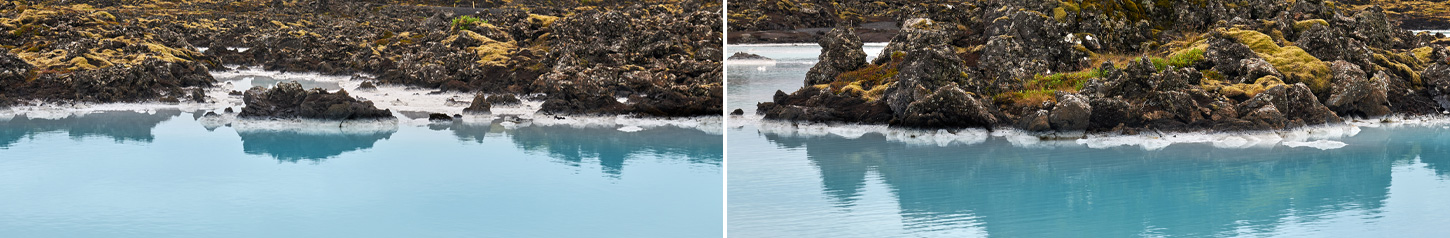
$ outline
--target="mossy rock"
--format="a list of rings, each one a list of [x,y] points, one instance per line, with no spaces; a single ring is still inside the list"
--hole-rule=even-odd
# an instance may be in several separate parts
[[[1224,31],[1223,33],[1246,45],[1259,56],[1267,61],[1286,76],[1286,83],[1303,83],[1310,88],[1315,95],[1327,95],[1332,84],[1332,74],[1328,64],[1308,53],[1296,46],[1281,47],[1268,35],[1256,31],[1235,29]]]
[[[1256,80],[1251,84],[1240,83],[1222,87],[1218,89],[1219,93],[1226,97],[1238,100],[1244,100],[1252,98],[1268,89],[1278,85],[1286,85],[1282,80],[1275,76],[1265,76]]]
[[[1296,33],[1301,32],[1308,29],[1314,25],[1329,26],[1328,22],[1322,19],[1312,19],[1306,20],[1299,21],[1294,24],[1293,28]]]

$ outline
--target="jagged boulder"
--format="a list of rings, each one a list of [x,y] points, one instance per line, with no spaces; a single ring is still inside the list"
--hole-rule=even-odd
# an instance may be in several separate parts
[[[885,64],[891,60],[892,55],[899,53],[905,53],[913,49],[942,45],[948,44],[955,36],[956,31],[947,27],[954,24],[946,22],[938,22],[925,18],[914,18],[903,21],[903,26],[876,58],[870,63],[875,64]]]
[[[1246,60],[1254,59],[1263,60],[1259,57],[1247,46],[1239,43],[1230,38],[1216,35],[1208,41],[1209,45],[1205,51],[1205,60],[1213,63],[1213,69],[1221,73],[1229,83],[1242,83],[1251,82],[1259,77],[1247,76],[1247,71],[1245,66]],[[1272,69],[1272,65],[1268,68]]]
[[[904,115],[909,105],[923,98],[933,92],[929,89],[940,88],[947,85],[959,85],[966,84],[971,85],[966,66],[961,65],[962,60],[946,46],[931,47],[912,49],[907,53],[897,75],[897,82],[886,89],[884,97],[886,103],[898,117]]]
[[[863,50],[863,43],[850,27],[837,27],[822,37],[819,43],[821,47],[820,61],[807,72],[805,83],[807,85],[826,84],[834,81],[836,76],[842,73],[856,70],[866,66],[866,55]]]
[[[1377,117],[1391,113],[1387,97],[1388,83],[1389,79],[1381,71],[1374,80],[1366,79],[1366,75],[1358,66],[1344,61],[1332,61],[1331,66],[1334,76],[1335,83],[1331,94],[1323,104],[1340,115],[1356,115],[1366,117]]]
[[[1116,127],[1120,125],[1135,123],[1132,116],[1132,108],[1130,104],[1119,99],[1113,98],[1094,98],[1089,101],[1089,105],[1091,109],[1090,120],[1090,128],[1107,129]]]
[[[511,94],[496,94],[486,97],[486,102],[492,105],[517,105],[523,102],[515,96]]]
[[[1008,9],[1004,16],[988,24],[985,34],[989,37],[981,53],[979,65],[991,66],[983,68],[989,76],[1003,82],[1015,82],[1043,72],[1066,72],[1086,66],[1088,53],[1077,49],[1077,45],[1063,40],[1068,34],[1057,21],[1039,12]]]
[[[1287,119],[1299,121],[1303,124],[1316,124],[1339,123],[1343,120],[1329,109],[1319,102],[1307,86],[1302,83],[1297,83],[1292,85],[1286,85],[1274,86],[1246,101],[1240,103],[1239,109],[1243,111],[1252,111],[1257,110],[1268,104],[1273,104],[1276,110],[1282,113]]]
[[[1428,84],[1428,91],[1433,100],[1438,104],[1442,111],[1446,110],[1450,110],[1450,64],[1444,61],[1450,61],[1450,59],[1446,59],[1432,65],[1424,70],[1421,76],[1425,83]],[[1450,50],[1441,50],[1444,51],[1450,51]]]
[[[988,106],[953,83],[941,87],[921,100],[911,103],[899,119],[902,126],[924,128],[990,127],[998,122],[991,112]]]
[[[294,81],[279,83],[271,89],[260,87],[253,87],[244,93],[243,100],[246,105],[238,116],[253,118],[299,118],[341,120],[383,118],[394,118],[389,110],[377,109],[371,101],[360,101],[352,97],[343,89],[335,93],[329,93],[321,89],[304,90],[300,84]]]
[[[1315,57],[1326,62],[1340,60],[1348,62],[1357,66],[1362,69],[1372,67],[1370,59],[1372,52],[1364,43],[1349,36],[1341,30],[1324,24],[1304,23],[1306,28],[1299,36],[1296,45]]]
[[[1088,128],[1093,109],[1087,97],[1076,94],[1066,93],[1059,91],[1056,95],[1057,102],[1051,111],[1048,118],[1052,128],[1059,131],[1082,131]]]
[[[490,113],[492,105],[484,94],[480,93],[475,96],[468,107],[463,109],[463,112],[468,113]]]

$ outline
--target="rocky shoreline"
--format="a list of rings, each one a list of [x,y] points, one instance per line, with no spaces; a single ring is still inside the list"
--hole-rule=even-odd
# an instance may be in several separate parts
[[[789,0],[742,0],[730,2],[728,43],[733,44],[789,43],[815,43],[831,28],[843,25],[851,26],[864,42],[886,42],[900,30],[902,21],[930,14],[930,5],[954,5],[949,2],[883,1],[811,1]],[[1359,9],[1375,6],[1382,8],[1390,19],[1398,21],[1401,28],[1415,30],[1450,30],[1450,5],[1437,0],[1342,0],[1330,4],[1350,9]],[[1124,7],[1144,8],[1138,3],[1071,0],[1060,2],[1075,6],[1094,5],[1113,8]],[[1168,6],[1174,4],[1166,1],[1156,1],[1149,9],[1138,9],[1152,11],[1152,7]],[[968,5],[982,5],[980,0],[962,1]],[[1251,5],[1259,2],[1246,2]]]
[[[793,93],[777,92],[772,101],[757,104],[757,113],[774,120],[879,124],[911,128],[1014,128],[1030,132],[1074,132],[1136,134],[1142,131],[1178,132],[1279,130],[1343,122],[1347,118],[1378,118],[1390,115],[1429,115],[1450,110],[1450,39],[1443,35],[1413,34],[1401,28],[1378,7],[1343,7],[1327,1],[1253,1],[1249,4],[1212,0],[1199,3],[1164,2],[1150,7],[1127,2],[1097,1],[980,1],[961,3],[915,4],[899,11],[912,15],[877,59],[865,59],[860,39],[850,27],[839,27],[822,36],[820,62],[807,73],[804,87]]]
[[[542,113],[586,115],[634,115],[658,117],[721,115],[723,36],[720,27],[721,4],[710,1],[656,1],[596,3],[537,1],[488,1],[459,5],[454,1],[263,1],[82,1],[0,2],[0,28],[11,34],[0,34],[0,85],[0,107],[72,102],[83,103],[218,101],[202,92],[219,85],[209,72],[259,67],[268,71],[320,73],[326,75],[351,75],[372,85],[399,85],[451,92],[517,96],[521,100],[543,102]],[[327,97],[327,105],[300,108],[298,112],[258,109],[253,115],[267,117],[341,118],[370,117],[377,109],[355,101],[344,92],[305,92],[304,98]],[[325,113],[333,105],[357,109],[346,114]],[[235,97],[258,96],[250,91]],[[302,105],[306,101],[275,102]],[[455,15],[476,10],[474,15]]]

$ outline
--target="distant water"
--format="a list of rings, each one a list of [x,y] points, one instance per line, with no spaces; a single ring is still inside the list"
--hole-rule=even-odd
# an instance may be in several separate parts
[[[159,110],[151,112],[117,111],[43,119],[0,114],[0,237],[719,237],[722,232],[722,136],[689,129],[659,126],[630,133],[610,128],[574,128],[566,126],[510,126],[507,122],[448,123],[369,131],[289,130],[238,130],[231,127],[208,127],[199,122],[200,112]]]
[[[782,135],[748,119],[732,118],[729,133],[728,229],[731,237],[1158,237],[1246,237],[1375,237],[1391,234],[1398,237],[1450,237],[1443,224],[1450,219],[1450,166],[1450,128],[1439,126],[1364,127],[1357,135],[1340,139],[1346,146],[1327,150],[1273,146],[1242,149],[1221,149],[1209,144],[1174,144],[1153,151],[1130,145],[1096,150],[1070,141],[1028,148],[1002,137],[990,137],[981,142],[943,146],[906,144],[872,132],[854,139],[833,135],[811,136]],[[800,87],[807,66],[777,65],[758,70],[749,65],[729,65],[729,108],[753,109],[756,102],[768,101],[777,88],[789,92]],[[771,52],[811,51],[815,45],[757,51],[775,59]]]
[[[1415,30],[1411,32],[1413,32],[1417,33],[1422,32],[1428,32],[1432,34],[1436,34],[1435,33],[1450,35],[1450,30]]]

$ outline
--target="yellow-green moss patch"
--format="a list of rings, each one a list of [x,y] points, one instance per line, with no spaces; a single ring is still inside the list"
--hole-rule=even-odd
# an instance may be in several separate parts
[[[1281,47],[1274,42],[1271,37],[1260,32],[1248,30],[1228,30],[1224,33],[1234,38],[1239,42],[1246,45],[1261,57],[1265,59],[1279,71],[1285,75],[1288,83],[1303,83],[1307,86],[1317,95],[1328,93],[1332,76],[1328,64],[1313,56],[1296,46]]]

